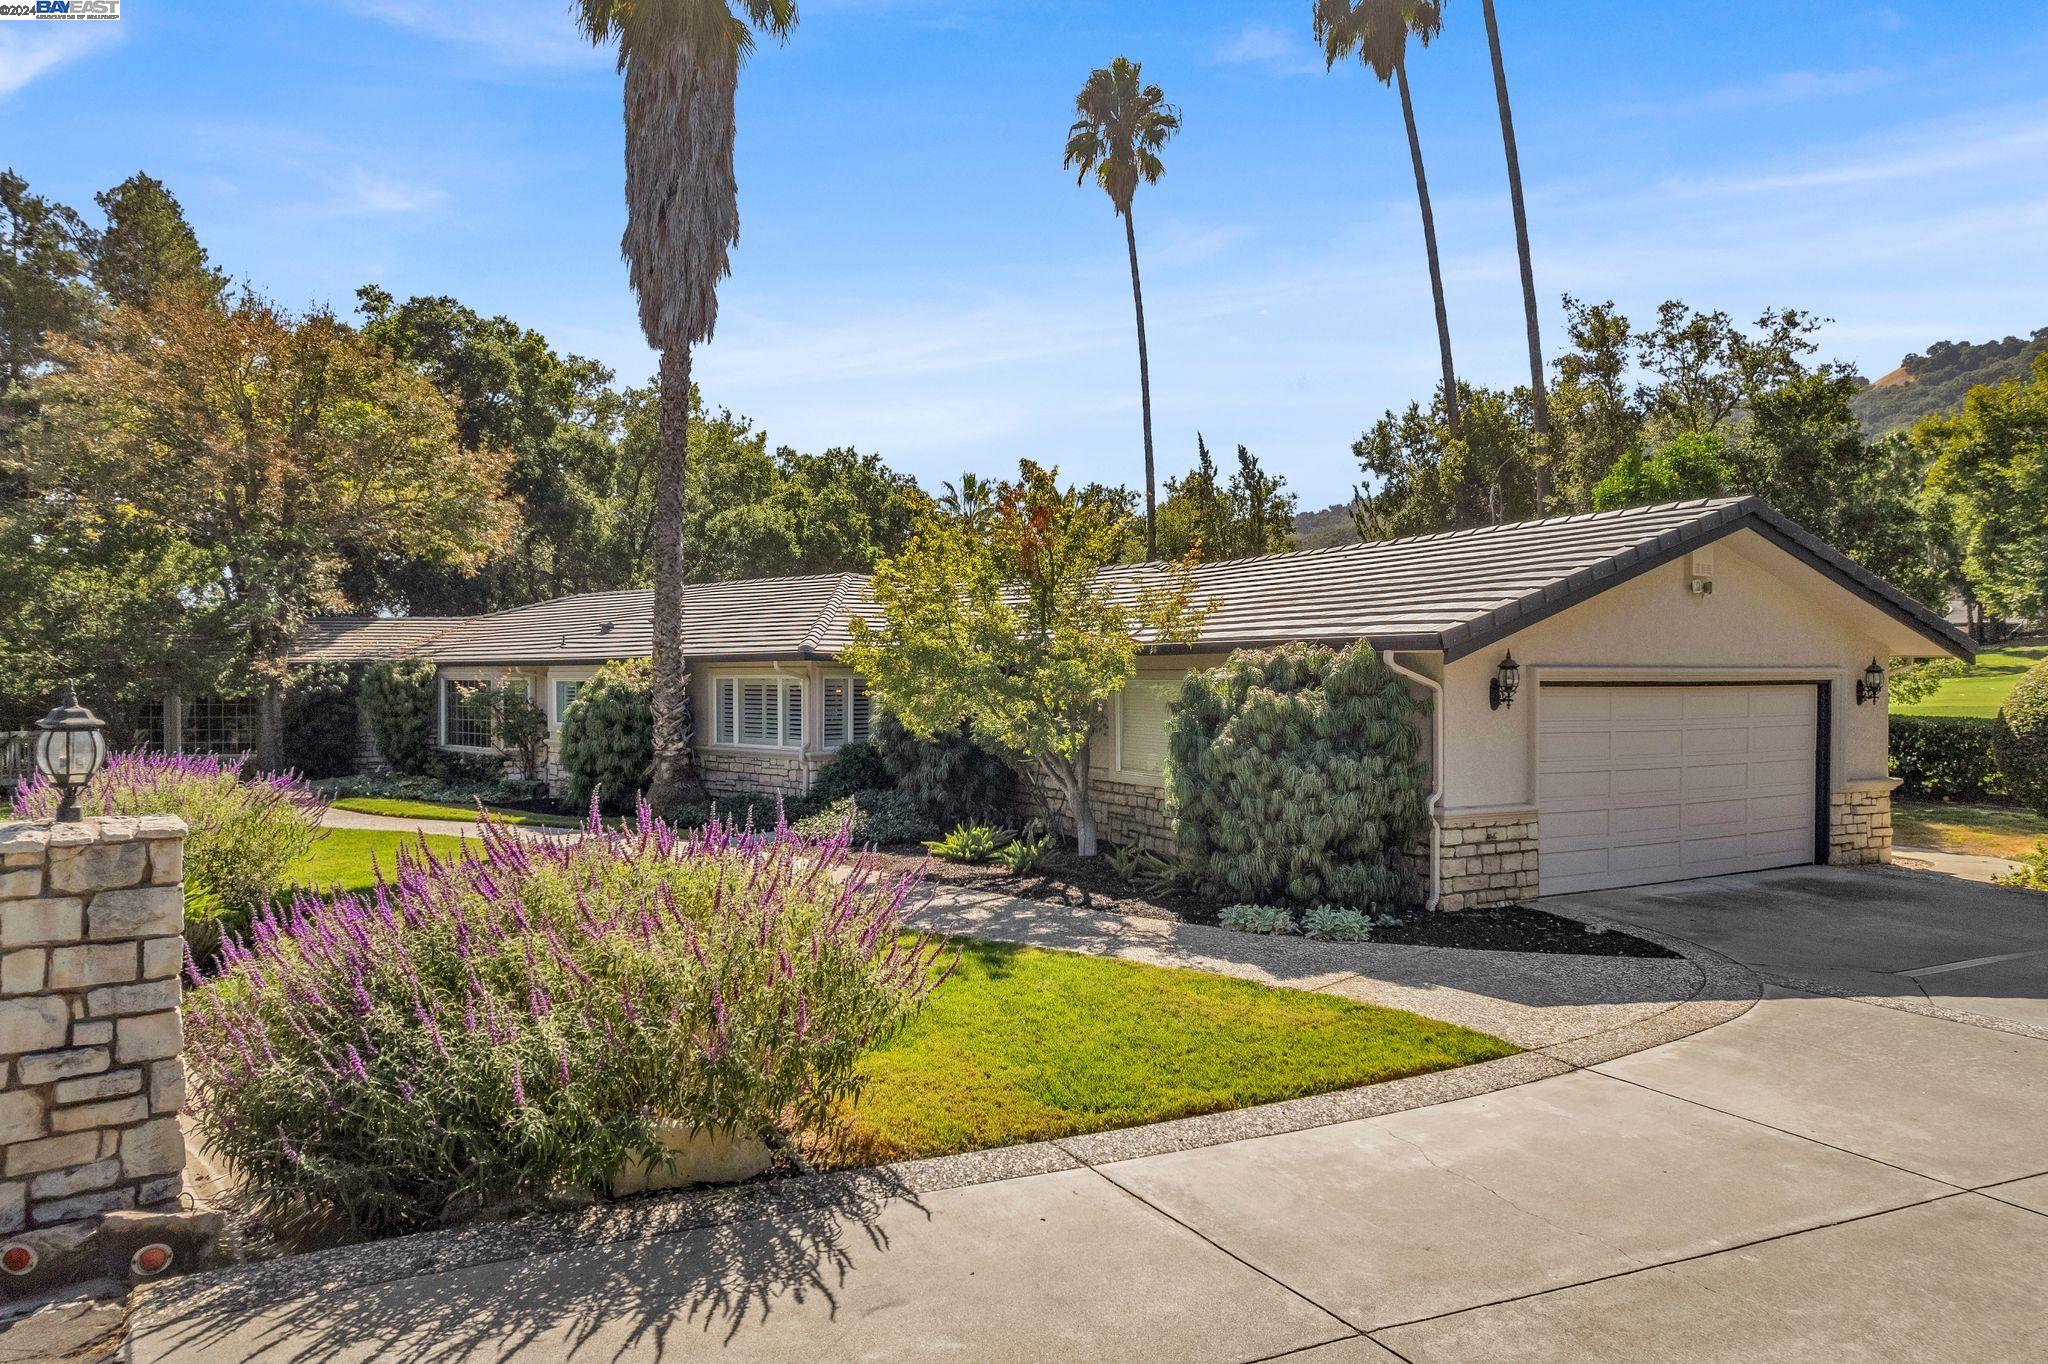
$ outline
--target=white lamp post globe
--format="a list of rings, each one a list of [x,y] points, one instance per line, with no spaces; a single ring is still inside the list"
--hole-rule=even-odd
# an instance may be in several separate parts
[[[67,684],[61,702],[37,722],[38,736],[35,749],[36,769],[57,789],[60,799],[54,818],[59,822],[77,822],[81,817],[77,804],[78,794],[101,768],[107,756],[103,721],[78,702],[74,685]]]

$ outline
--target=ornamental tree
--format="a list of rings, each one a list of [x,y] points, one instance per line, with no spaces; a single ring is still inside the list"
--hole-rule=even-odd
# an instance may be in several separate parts
[[[1208,608],[1196,605],[1187,561],[1113,569],[1136,526],[1131,493],[1098,485],[1061,488],[1056,471],[1026,460],[1015,482],[999,485],[987,515],[972,522],[933,511],[921,517],[904,552],[877,566],[872,583],[875,616],[854,618],[846,658],[903,726],[923,739],[969,724],[978,740],[1051,783],[1065,803],[1081,856],[1097,852],[1097,830],[1087,785],[1089,738],[1104,702],[1129,682],[1142,644],[1191,641]]]

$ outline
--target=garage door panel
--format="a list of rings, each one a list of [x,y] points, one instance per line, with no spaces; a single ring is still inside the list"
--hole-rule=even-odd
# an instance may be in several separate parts
[[[1555,894],[1797,864],[1811,860],[1813,847],[1816,717],[1815,688],[1801,685],[1596,688],[1543,686],[1539,702],[1536,785],[1542,892]]]

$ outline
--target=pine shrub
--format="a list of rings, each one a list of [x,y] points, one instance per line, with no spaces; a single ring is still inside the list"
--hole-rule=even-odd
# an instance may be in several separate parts
[[[1210,893],[1244,903],[1370,909],[1395,905],[1404,890],[1395,855],[1424,825],[1427,776],[1419,757],[1418,707],[1396,675],[1363,643],[1338,651],[1317,645],[1291,644],[1273,650],[1239,653],[1218,669],[1189,674],[1170,717],[1166,780],[1181,854],[1198,866]]]
[[[361,687],[362,713],[382,760],[396,772],[405,775],[438,775],[443,767],[433,739],[438,698],[438,674],[432,664],[399,662],[376,664],[365,673]]]
[[[651,684],[651,663],[646,659],[606,663],[581,689],[562,719],[559,761],[568,777],[570,799],[580,806],[596,794],[611,810],[629,809],[646,786],[653,759]]]
[[[870,736],[896,789],[916,800],[930,818],[946,827],[969,822],[1000,824],[1011,818],[1017,804],[1018,785],[1015,771],[1002,758],[979,746],[965,727],[927,740],[915,736],[886,711],[875,714]]]
[[[2032,667],[2013,687],[2000,709],[1993,741],[1993,752],[2011,798],[2048,815],[2048,659]]]

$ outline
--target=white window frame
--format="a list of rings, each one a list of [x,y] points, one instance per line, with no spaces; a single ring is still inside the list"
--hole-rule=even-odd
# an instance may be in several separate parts
[[[584,667],[551,668],[547,675],[546,701],[551,732],[559,734],[566,708],[559,703],[559,687],[564,684],[584,686],[596,675],[597,667]]]
[[[800,674],[735,672],[714,675],[711,681],[712,724],[712,747],[788,753],[805,751],[807,722],[805,717],[809,699],[805,677]],[[775,738],[767,742],[748,740],[740,735],[740,688],[753,685],[768,687],[773,694],[767,712],[773,718]],[[727,728],[725,700],[729,688],[732,700],[731,725]],[[789,723],[793,713],[797,721],[794,734]]]
[[[871,736],[874,707],[874,698],[864,678],[849,672],[824,673],[820,681],[818,713],[818,725],[822,751],[834,752],[850,743],[863,742]],[[840,684],[847,688],[844,732],[835,735],[825,714],[826,689]],[[869,734],[856,737],[853,732],[854,693],[857,688],[868,709]]]
[[[448,689],[452,686],[490,686],[503,684],[504,680],[499,673],[479,669],[443,670],[438,677],[436,704],[436,733],[440,747],[455,752],[483,754],[495,753],[495,749],[488,744],[482,745],[458,744],[450,740],[448,730]]]

